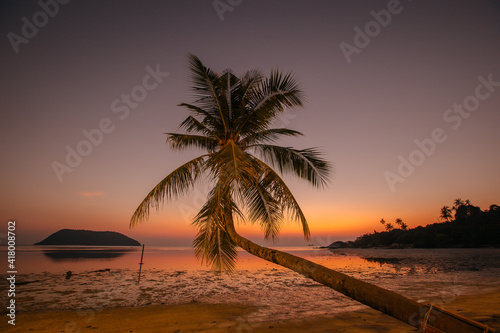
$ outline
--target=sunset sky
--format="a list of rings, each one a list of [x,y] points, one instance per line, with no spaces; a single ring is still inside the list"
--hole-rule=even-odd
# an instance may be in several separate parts
[[[31,244],[62,228],[118,231],[149,245],[189,246],[196,232],[189,222],[207,194],[206,184],[200,183],[191,195],[166,204],[160,212],[153,212],[149,221],[129,230],[129,219],[146,194],[170,171],[201,152],[193,150],[181,153],[170,151],[163,133],[176,131],[187,112],[176,104],[191,101],[188,86],[187,53],[193,53],[217,72],[230,67],[237,74],[257,68],[267,74],[274,68],[295,73],[307,97],[305,106],[288,112],[279,124],[305,133],[303,137],[280,141],[281,145],[299,148],[320,147],[335,169],[330,186],[320,191],[291,177],[286,179],[309,220],[312,244],[324,246],[336,240],[348,240],[374,230],[382,231],[381,218],[391,222],[400,217],[411,227],[437,222],[440,208],[459,197],[485,209],[500,202],[500,1],[443,1],[289,1],[214,0],[193,1],[72,1],[61,5],[54,0],[28,1],[7,0],[0,3],[0,99],[2,120],[0,124],[1,172],[0,233],[5,233],[8,219],[16,219],[18,244]],[[298,225],[292,222],[283,229],[280,245],[304,245]],[[258,227],[239,227],[243,234],[265,245]],[[69,152],[79,150],[86,156],[68,157]]]

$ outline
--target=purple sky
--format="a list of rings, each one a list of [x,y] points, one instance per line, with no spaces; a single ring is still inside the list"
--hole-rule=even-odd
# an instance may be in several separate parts
[[[460,196],[485,209],[492,203],[500,204],[500,157],[498,150],[500,139],[500,1],[233,1],[219,0],[219,13],[211,1],[72,1],[55,9],[53,0],[25,1],[6,0],[0,4],[1,57],[0,90],[2,120],[0,124],[1,171],[0,234],[5,232],[8,219],[17,219],[18,243],[31,244],[62,228],[120,231],[150,245],[189,245],[195,232],[188,222],[206,192],[203,183],[188,197],[165,205],[163,210],[135,229],[128,230],[129,217],[150,189],[174,168],[200,152],[192,151],[181,154],[169,150],[163,133],[175,131],[187,113],[176,104],[190,102],[186,55],[193,52],[208,66],[220,72],[228,67],[239,73],[256,68],[267,74],[274,68],[293,72],[299,79],[308,99],[304,108],[289,111],[282,124],[305,133],[304,137],[280,142],[300,148],[319,146],[336,168],[331,186],[321,192],[291,178],[289,183],[310,222],[313,243],[318,244],[340,239],[349,239],[382,227],[377,221],[401,218],[411,227],[436,222],[440,207]],[[282,245],[301,244],[299,229],[293,222],[283,233]],[[87,154],[67,164],[67,148]],[[93,134],[96,145],[88,145],[83,130]],[[50,10],[53,17],[43,13],[43,3]],[[28,25],[39,22],[36,34]],[[401,166],[401,158],[416,166]],[[355,36],[368,28],[368,36]],[[259,229],[246,228],[250,236]],[[96,134],[99,127],[109,133]],[[414,140],[422,142],[420,150]]]

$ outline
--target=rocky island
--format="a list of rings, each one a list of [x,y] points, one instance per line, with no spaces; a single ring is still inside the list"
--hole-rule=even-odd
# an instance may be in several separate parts
[[[43,240],[34,244],[35,245],[72,245],[95,246],[140,246],[141,244],[137,241],[122,234],[117,232],[107,231],[76,230],[71,229],[62,229],[52,234]]]

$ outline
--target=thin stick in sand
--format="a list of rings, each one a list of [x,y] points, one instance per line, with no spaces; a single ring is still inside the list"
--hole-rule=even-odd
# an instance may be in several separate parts
[[[143,263],[144,247],[144,243],[142,246],[141,260],[139,264],[140,265],[138,277],[138,285],[140,281],[142,267]]]

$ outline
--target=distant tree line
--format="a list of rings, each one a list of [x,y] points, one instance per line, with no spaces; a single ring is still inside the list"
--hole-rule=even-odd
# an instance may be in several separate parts
[[[401,230],[407,230],[408,228],[407,224],[402,221],[402,219],[398,218],[395,221],[396,225],[400,227]],[[380,222],[383,226],[384,225],[387,231],[390,231],[394,229],[394,226],[390,223],[385,223],[387,222],[383,219],[381,219]]]
[[[386,231],[369,233],[359,237],[349,245],[355,247],[406,247],[429,248],[470,247],[500,247],[500,206],[494,204],[490,206],[488,210],[483,211],[479,207],[474,205],[468,200],[463,200],[459,198],[454,201],[453,207],[445,206],[441,207],[440,216],[442,222],[438,223],[430,224],[425,227],[420,226],[415,228],[410,228],[399,218],[395,220],[395,225],[400,228],[395,228],[393,224],[382,219],[380,222],[385,227]]]

